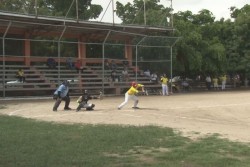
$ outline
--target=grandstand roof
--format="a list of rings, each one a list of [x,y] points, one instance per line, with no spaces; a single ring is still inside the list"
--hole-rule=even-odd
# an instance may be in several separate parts
[[[155,35],[166,36],[174,29],[171,27],[155,27],[140,25],[129,25],[117,24],[98,22],[89,21],[73,20],[62,18],[48,17],[29,15],[23,15],[12,13],[0,12],[0,29],[3,33],[11,22],[11,28],[17,29],[23,32],[39,32],[52,32],[56,32],[60,35],[66,27],[66,32],[76,36],[82,35],[86,35],[94,39],[104,39],[109,31],[115,32],[116,34],[115,39],[120,38],[126,39],[130,36],[146,36]]]

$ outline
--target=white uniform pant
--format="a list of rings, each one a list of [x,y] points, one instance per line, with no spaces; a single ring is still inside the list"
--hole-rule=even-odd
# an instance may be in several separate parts
[[[134,106],[132,107],[137,107],[138,101],[138,97],[134,95],[130,95],[127,93],[125,93],[125,98],[124,102],[120,104],[118,108],[121,108],[126,105],[129,100],[132,99],[134,102]]]
[[[169,95],[168,90],[168,85],[164,84],[162,84],[162,95]]]
[[[226,86],[226,81],[222,81],[221,89],[224,90],[225,90]]]

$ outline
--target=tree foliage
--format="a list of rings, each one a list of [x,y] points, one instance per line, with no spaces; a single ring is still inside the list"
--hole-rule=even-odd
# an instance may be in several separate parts
[[[184,11],[173,13],[172,9],[164,6],[160,4],[160,0],[134,0],[133,3],[128,3],[124,5],[120,2],[116,2],[116,15],[122,20],[122,24],[136,24],[150,26],[169,26],[169,19],[171,14],[173,14],[173,23],[175,30],[172,36],[181,37],[175,46],[173,52],[173,70],[175,74],[183,74],[189,76],[193,76],[199,74],[205,74],[209,73],[215,75],[223,73],[231,73],[229,74],[239,73],[245,77],[250,77],[250,5],[247,4],[240,9],[233,7],[230,8],[230,12],[231,18],[226,20],[222,18],[216,21],[213,13],[206,9],[202,9],[198,14],[194,14],[190,11]],[[25,14],[35,15],[36,8],[39,15],[73,18],[75,18],[78,13],[79,19],[87,20],[97,18],[103,10],[101,6],[91,4],[91,0],[77,0],[79,7],[76,9],[76,0],[37,0],[37,7],[35,8],[35,0],[1,0],[0,6],[0,10],[3,10]],[[139,50],[143,56],[152,59],[157,53],[159,56],[167,51],[155,50],[149,48],[145,50]],[[91,54],[96,55],[95,50],[100,46],[91,46],[86,50]],[[47,48],[54,53],[56,49],[54,45],[44,45],[39,48]],[[119,47],[112,48],[117,53],[123,53]],[[76,48],[76,46],[63,46],[65,51],[71,48]]]
[[[170,8],[166,8],[162,5],[158,4],[161,0],[149,0],[145,1],[145,11],[144,8],[144,0],[134,0],[134,4],[128,3],[124,5],[121,3],[117,1],[116,3],[117,9],[116,13],[118,17],[122,20],[123,24],[144,24],[154,26],[165,25],[167,24],[166,17],[170,15],[171,10]],[[144,12],[147,17],[145,20],[144,14]]]
[[[223,18],[216,22],[213,13],[206,9],[201,10],[198,14],[194,14],[190,11],[183,11],[174,13],[174,26],[175,30],[173,36],[181,37],[181,38],[174,48],[173,67],[174,73],[190,76],[200,74],[204,74],[218,75],[224,73],[228,73],[232,74],[237,73],[250,77],[250,10],[250,6],[246,4],[243,8],[239,9],[235,7],[231,7],[229,12],[231,12],[231,19],[226,20]],[[117,1],[117,14],[122,20],[124,24],[145,24],[141,6],[143,6],[143,0],[134,0],[134,4],[128,3],[123,5]],[[171,9],[159,5],[159,0],[153,0],[151,1],[145,1],[146,9],[147,25],[155,25],[161,23],[162,20],[171,13]],[[147,56],[149,52],[145,52],[143,56]],[[161,26],[165,26],[165,24],[161,24]]]
[[[101,5],[97,5],[91,4],[91,0],[78,0],[78,8],[76,8],[76,0],[37,0],[37,4],[35,4],[35,0],[1,0],[0,7],[1,10],[9,11],[14,12],[31,15],[35,14],[35,10],[37,9],[38,15],[45,15],[50,16],[63,17],[76,18],[78,12],[79,19],[86,20],[98,18],[103,9],[102,9]]]

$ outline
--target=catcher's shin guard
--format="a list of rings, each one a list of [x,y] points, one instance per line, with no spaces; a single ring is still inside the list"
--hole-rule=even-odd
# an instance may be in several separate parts
[[[76,110],[77,112],[80,111],[81,107],[82,109],[82,104],[80,103],[77,108]]]

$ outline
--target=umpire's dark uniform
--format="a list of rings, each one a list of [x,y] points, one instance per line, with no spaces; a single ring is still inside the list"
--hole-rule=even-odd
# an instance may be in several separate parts
[[[54,93],[54,98],[56,101],[53,107],[53,111],[57,111],[57,109],[59,106],[62,100],[65,101],[65,105],[64,110],[71,110],[71,108],[69,106],[70,101],[69,92],[69,83],[68,81],[64,81],[58,88]]]

